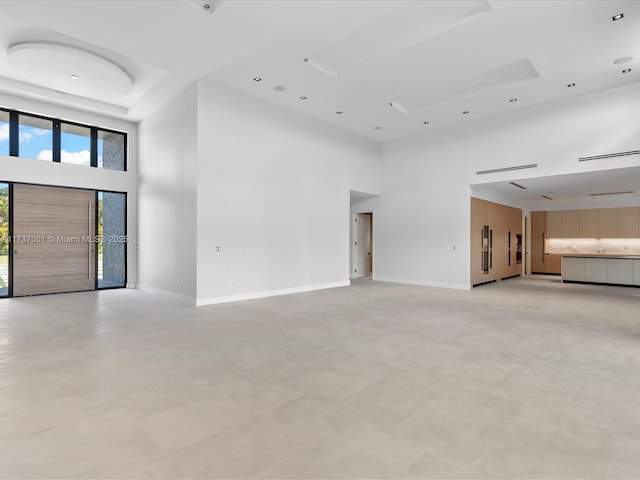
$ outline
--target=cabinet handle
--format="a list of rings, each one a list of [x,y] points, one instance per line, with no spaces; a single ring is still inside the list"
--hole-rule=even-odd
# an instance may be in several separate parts
[[[545,249],[545,232],[542,232],[542,262],[544,265],[545,260],[544,258],[546,254]]]

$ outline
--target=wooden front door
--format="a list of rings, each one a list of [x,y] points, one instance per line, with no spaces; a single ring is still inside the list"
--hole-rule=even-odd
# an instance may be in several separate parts
[[[13,189],[13,295],[18,296],[91,290],[95,290],[95,243],[93,243],[95,232],[95,192],[91,190],[16,184]]]

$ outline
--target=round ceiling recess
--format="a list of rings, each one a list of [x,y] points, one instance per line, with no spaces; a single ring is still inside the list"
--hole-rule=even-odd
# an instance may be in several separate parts
[[[64,92],[89,98],[104,99],[120,97],[130,92],[133,86],[133,80],[122,68],[108,60],[92,53],[74,47],[58,44],[35,42],[15,44],[9,48],[7,54],[9,65],[22,75],[28,82]]]

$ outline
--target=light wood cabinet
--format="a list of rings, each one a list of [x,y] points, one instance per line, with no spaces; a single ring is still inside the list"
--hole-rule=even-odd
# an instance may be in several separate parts
[[[617,238],[638,238],[640,235],[640,208],[636,207],[627,207],[625,208],[618,208],[618,223]]]
[[[583,209],[579,211],[579,238],[596,238],[598,235],[598,209]]]
[[[580,210],[566,210],[561,212],[561,220],[562,238],[578,238],[580,235]]]
[[[558,254],[551,254],[545,253],[545,268],[544,273],[550,274],[554,274],[561,275],[561,267],[562,255]]]
[[[598,238],[618,238],[618,208],[607,208],[605,209],[598,209]]]
[[[518,264],[516,257],[516,241],[517,235],[522,234],[522,210],[507,206],[471,197],[471,263],[470,274],[472,286],[513,276],[522,274],[522,263]],[[491,248],[488,256],[489,262],[488,272],[484,270],[483,231],[485,225],[487,226],[491,237]]]
[[[546,238],[562,238],[562,211],[548,211],[546,218]]]
[[[544,254],[544,243],[546,235],[546,211],[535,211],[531,213],[531,239],[529,247],[529,250],[531,258],[531,273],[545,273]]]

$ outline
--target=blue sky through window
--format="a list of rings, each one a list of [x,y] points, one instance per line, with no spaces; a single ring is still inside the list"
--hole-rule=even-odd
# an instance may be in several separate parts
[[[53,157],[53,124],[51,120],[21,114],[18,127],[19,143],[19,157],[52,161]],[[86,127],[62,122],[61,141],[61,162],[65,163],[90,166],[91,148],[90,127]],[[9,113],[0,110],[0,155],[9,156],[10,151],[9,132]],[[98,139],[98,166],[103,168],[102,151],[104,147],[104,141],[99,131]]]
[[[53,137],[52,132],[53,126],[53,122],[49,120],[28,116],[20,115],[18,128],[19,138],[19,156],[25,158],[48,160],[52,160],[52,153]]]
[[[9,156],[9,116],[8,112],[4,112],[0,111],[0,155],[4,155]]]

